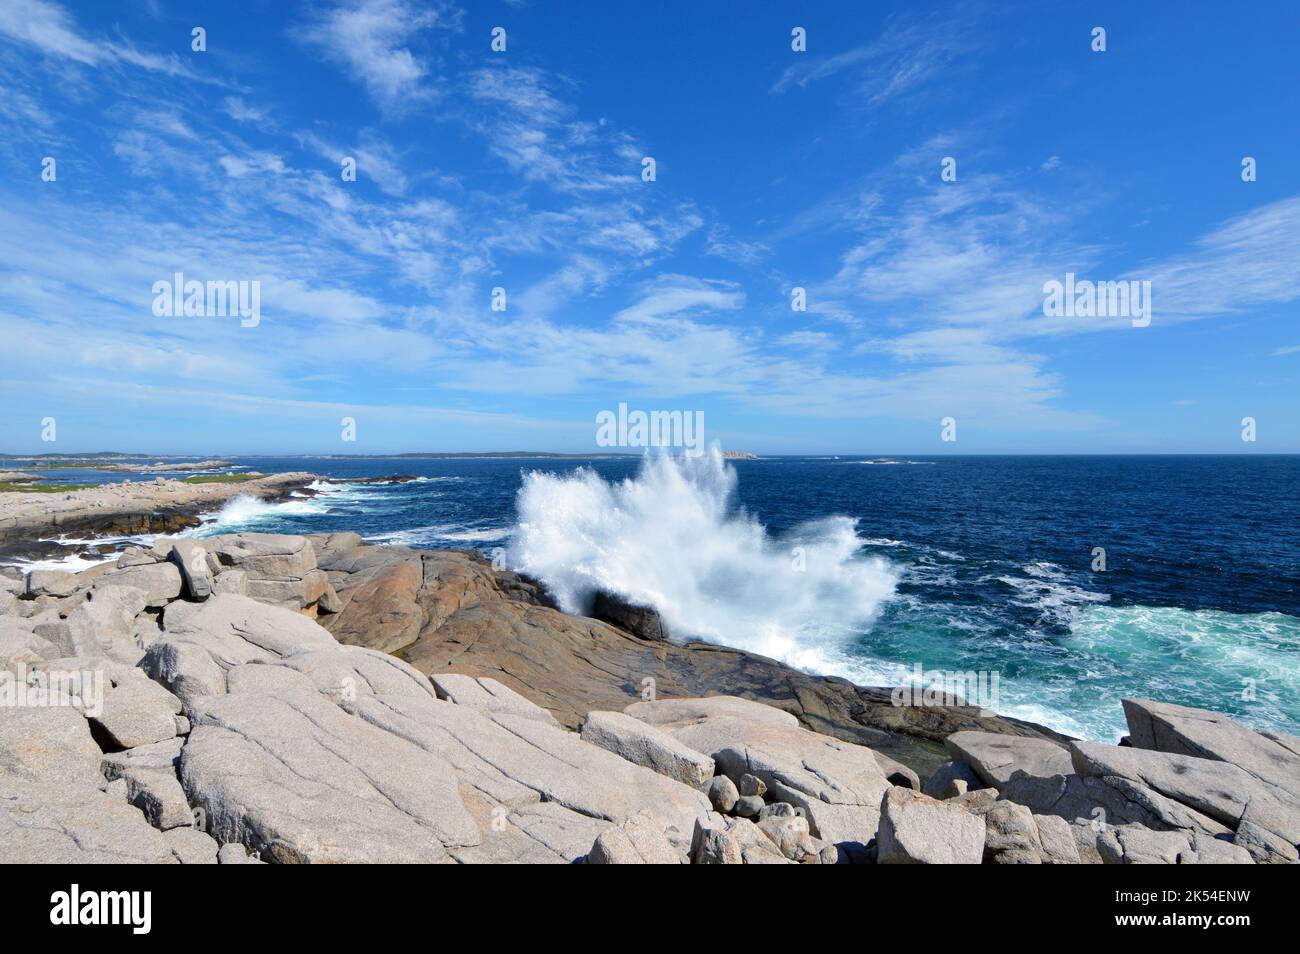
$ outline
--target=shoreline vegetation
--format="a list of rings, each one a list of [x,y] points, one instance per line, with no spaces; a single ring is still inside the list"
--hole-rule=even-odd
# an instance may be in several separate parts
[[[0,810],[24,836],[0,845],[0,860],[197,862],[916,863],[1267,863],[1300,861],[1300,738],[1250,729],[1220,714],[1147,700],[1124,700],[1130,734],[1118,745],[1084,742],[964,703],[899,705],[893,687],[862,687],[722,645],[669,640],[656,612],[603,593],[587,617],[560,612],[540,581],[493,566],[478,552],[367,544],[355,533],[168,537],[237,494],[275,500],[311,491],[312,473],[212,475],[111,484],[59,494],[13,493],[0,498],[0,546],[9,557],[45,555],[40,539],[61,534],[161,534],[151,546],[105,544],[112,559],[79,573],[0,567],[0,701],[15,708],[0,723]],[[101,676],[101,694],[86,691],[94,680],[61,681],[70,672]]]

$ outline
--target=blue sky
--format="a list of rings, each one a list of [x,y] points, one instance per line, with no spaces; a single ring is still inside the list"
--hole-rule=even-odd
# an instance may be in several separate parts
[[[762,453],[1300,452],[1300,127],[1295,120],[1300,6],[1276,1],[1190,14],[1186,3],[420,3],[398,0],[107,3],[3,0],[0,28],[0,450],[265,453],[594,448],[596,413],[618,407],[704,411],[707,438]],[[1152,322],[1043,315],[1043,285],[1070,272],[1091,280],[1151,281]],[[198,280],[260,281],[262,319],[154,316],[152,285],[178,271]],[[790,310],[792,287],[807,289],[807,312]],[[940,441],[943,417],[957,419],[957,442]],[[357,442],[342,442],[341,418],[356,418]],[[807,29],[807,52],[790,49],[794,26]],[[1258,181],[1242,182],[1244,156],[1257,159]],[[657,181],[641,181],[642,157],[655,157]],[[357,159],[357,182],[340,177],[343,156]],[[1257,442],[1240,440],[1245,416],[1257,419]],[[57,420],[57,443],[41,442],[44,418]],[[942,158],[956,159],[957,181],[941,181]],[[489,48],[495,26],[506,28],[506,52]],[[1106,28],[1106,52],[1091,50],[1093,27]],[[190,49],[194,26],[206,29],[206,52]],[[506,289],[506,311],[490,309],[492,288]],[[43,158],[56,159],[57,180],[42,181]]]

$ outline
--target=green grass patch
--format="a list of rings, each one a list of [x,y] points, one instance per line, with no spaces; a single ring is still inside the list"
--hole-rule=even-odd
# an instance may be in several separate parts
[[[6,483],[0,482],[0,493],[61,493],[88,489],[96,485],[86,484],[71,484],[67,485],[45,484],[28,484]]]
[[[265,475],[245,474],[228,474],[226,475],[214,475],[194,476],[186,478],[182,482],[189,484],[230,483],[241,483],[258,479]]]

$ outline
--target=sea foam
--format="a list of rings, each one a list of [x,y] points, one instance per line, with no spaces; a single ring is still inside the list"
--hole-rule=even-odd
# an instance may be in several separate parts
[[[513,568],[542,579],[565,611],[588,612],[596,592],[604,590],[658,610],[675,638],[700,638],[758,652],[813,671],[835,671],[844,643],[865,632],[896,585],[897,573],[883,558],[863,556],[854,518],[838,516],[807,523],[778,538],[736,504],[737,475],[716,450],[696,458],[646,456],[636,477],[611,484],[586,467],[564,475],[527,472],[517,500],[519,521],[510,538],[506,559]]]

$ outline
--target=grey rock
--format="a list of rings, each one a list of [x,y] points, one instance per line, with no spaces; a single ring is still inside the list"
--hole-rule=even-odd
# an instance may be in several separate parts
[[[881,808],[881,818],[878,837],[878,864],[979,864],[983,856],[986,827],[982,819],[949,802],[940,802],[918,792],[892,785],[885,793]]]
[[[792,814],[770,814],[759,819],[758,827],[775,845],[785,858],[796,863],[821,863],[821,853],[828,846],[810,835],[807,820],[801,816]]]
[[[975,771],[967,763],[959,761],[950,761],[945,763],[928,778],[921,791],[930,797],[942,800],[962,793],[969,790],[977,790],[985,787],[985,783]],[[963,787],[958,787],[956,783],[962,783]]]
[[[1236,826],[1249,806],[1254,823],[1294,844],[1300,841],[1300,804],[1278,787],[1264,782],[1231,763],[1136,748],[1077,742],[1071,746],[1076,770],[1083,777],[1120,777],[1134,782],[1231,828]]]
[[[119,753],[110,753],[103,757],[101,766],[106,779],[124,781],[127,786],[127,800],[142,811],[151,824],[163,830],[193,825],[193,814],[176,774],[182,745],[180,738],[142,746]]]
[[[279,862],[434,862],[447,860],[446,846],[472,846],[482,841],[478,828],[462,804],[453,767],[440,758],[346,713],[316,692],[281,690],[267,693],[200,697],[191,704],[192,731],[181,755],[180,777],[190,803],[204,808],[213,834],[222,842],[240,842]]]
[[[182,708],[180,699],[162,686],[146,677],[142,671],[132,669],[111,679],[112,687],[106,694],[100,715],[87,715],[114,745],[127,749],[174,738],[177,727],[176,719]]]
[[[983,815],[986,827],[984,850],[984,862],[998,864],[1041,864],[1043,851],[1038,828],[1033,815],[1028,808],[1008,801],[998,801]]]
[[[100,749],[93,739],[87,722],[79,709],[69,705],[42,706],[3,707],[0,711],[0,774],[58,787],[96,784],[99,780]]]
[[[713,759],[685,745],[666,732],[623,713],[594,711],[589,713],[581,729],[582,739],[616,754],[628,761],[693,787],[702,787],[712,780],[715,766]]]
[[[178,827],[163,832],[163,837],[169,849],[178,862],[182,864],[218,864],[218,846],[215,840],[206,834],[194,828]]]
[[[877,831],[882,794],[890,787],[870,749],[802,729],[790,714],[766,705],[734,697],[714,697],[634,703],[624,712],[665,730],[689,747],[713,757],[719,771],[736,781],[746,773],[762,779],[772,800],[791,803],[803,811],[813,836],[852,851],[862,851]]]
[[[607,829],[597,837],[587,857],[588,864],[682,864],[686,862],[684,854],[672,844],[661,830],[653,817],[639,812],[617,826]]]
[[[747,773],[743,773],[737,781],[737,788],[741,796],[754,796],[761,797],[767,793],[767,786],[761,779],[754,775]]]
[[[1254,777],[1281,797],[1300,801],[1300,738],[1279,733],[1254,731],[1219,713],[1170,704],[1138,699],[1125,699],[1123,704],[1133,747],[1231,763]]]
[[[1119,826],[1106,829],[1097,839],[1097,849],[1105,864],[1178,864],[1180,856],[1190,850],[1190,837],[1186,832],[1164,831],[1153,831],[1137,826]]]
[[[1046,864],[1081,864],[1079,851],[1070,824],[1059,816],[1047,815],[1033,815],[1034,821],[1038,832],[1042,861]]]
[[[496,680],[489,678],[477,678],[458,674],[447,673],[429,676],[430,680],[438,697],[486,713],[511,713],[558,726],[557,722],[549,712]]]
[[[945,738],[945,746],[955,760],[967,763],[985,784],[1001,790],[1015,771],[1020,770],[1032,777],[1042,777],[1070,773],[1072,768],[1069,750],[1051,741],[989,732],[960,731]]]
[[[123,569],[160,562],[154,551],[138,547],[128,547],[120,555],[117,562],[117,567]]]
[[[28,780],[0,771],[0,864],[71,864],[176,863],[164,835],[150,825],[136,808],[88,784]]]
[[[208,552],[201,546],[191,539],[178,539],[173,545],[169,558],[180,570],[186,589],[192,599],[206,600],[213,593],[213,574],[208,562]]]
[[[736,815],[745,818],[757,818],[760,814],[764,805],[763,799],[760,796],[752,795],[750,796],[741,796],[738,800],[733,810]]]
[[[230,569],[219,573],[213,579],[213,592],[220,594],[230,594],[244,596],[248,595],[248,576],[245,570]]]
[[[714,811],[723,814],[727,814],[733,811],[740,796],[735,784],[726,776],[716,776],[708,782],[707,795]]]
[[[744,864],[744,859],[740,844],[735,834],[729,829],[724,820],[697,819],[694,828],[689,852],[690,864]]]
[[[78,584],[78,580],[76,574],[64,571],[50,570],[33,570],[28,573],[25,593],[30,598],[45,596],[50,596],[60,598],[70,596]]]
[[[244,845],[237,843],[228,843],[221,845],[217,853],[217,863],[222,865],[235,864],[264,864],[259,855],[249,851]]]
[[[130,586],[144,591],[147,607],[161,607],[178,598],[183,590],[182,576],[179,569],[171,563],[155,563],[114,570],[103,575],[96,583],[96,588],[119,586]]]

